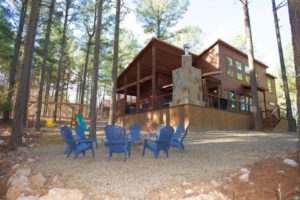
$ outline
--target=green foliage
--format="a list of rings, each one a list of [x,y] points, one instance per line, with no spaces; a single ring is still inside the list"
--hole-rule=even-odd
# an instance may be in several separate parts
[[[136,10],[137,18],[140,23],[141,21],[145,33],[155,33],[157,38],[163,39],[169,39],[171,34],[169,29],[173,27],[177,24],[179,19],[181,19],[186,12],[189,5],[189,0],[135,0],[136,6],[137,4]]]
[[[0,103],[0,112],[6,112],[11,113],[12,109],[12,102],[4,101]]]
[[[14,39],[13,35],[14,36],[12,29],[11,31],[11,26],[9,22],[9,16],[7,16],[7,12],[8,12],[1,4],[0,6],[0,45],[0,69],[4,70],[8,70],[8,69],[12,55],[13,49]]]
[[[171,41],[173,44],[179,47],[183,48],[184,43],[185,44],[187,44],[190,46],[190,50],[195,53],[199,53],[202,49],[203,45],[202,41],[203,41],[204,36],[203,32],[200,27],[196,26],[192,26],[188,25],[190,26],[186,26],[177,31],[176,32],[174,37]]]
[[[240,50],[245,53],[247,53],[247,41],[245,36],[241,35],[236,35],[232,40],[231,42],[234,46]]]

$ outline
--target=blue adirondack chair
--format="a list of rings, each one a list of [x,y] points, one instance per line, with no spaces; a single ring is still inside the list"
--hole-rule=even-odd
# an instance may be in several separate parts
[[[68,158],[73,151],[74,151],[74,159],[75,159],[82,153],[84,156],[86,150],[91,150],[92,152],[93,158],[94,156],[94,151],[91,140],[76,140],[73,138],[72,131],[69,127],[65,126],[62,130],[62,134],[63,138],[67,144],[68,148],[67,155]]]
[[[145,138],[144,141],[143,153],[141,154],[144,156],[146,148],[153,152],[155,158],[158,158],[159,153],[162,149],[166,154],[168,158],[169,143],[174,133],[174,129],[171,126],[167,125],[166,126],[160,129],[160,133],[157,138]]]
[[[84,129],[78,124],[77,126],[76,124],[75,131],[78,139],[84,140],[88,140],[86,139],[90,140],[95,143],[97,148],[99,147],[98,144],[98,143],[97,139],[96,134],[89,134],[88,137],[88,139],[84,132]]]
[[[184,147],[183,142],[189,131],[189,124],[184,132],[180,131],[178,135],[174,134],[174,135],[171,140],[169,144],[174,147],[178,148],[181,152],[184,152],[185,148]],[[179,124],[178,128],[180,126]]]
[[[132,144],[133,143],[137,143],[141,142],[141,140],[140,133],[141,129],[140,125],[136,124],[134,124],[129,127],[130,133],[130,138],[129,138]]]
[[[78,123],[85,131],[89,131],[89,128],[86,123],[82,115],[83,114],[76,114],[76,119]]]
[[[64,140],[63,134],[63,130],[64,130],[66,126],[60,126],[60,130],[61,136]],[[65,154],[67,154],[70,148],[67,142],[66,144],[66,149],[64,153]]]
[[[124,159],[125,161],[128,153],[129,158],[131,155],[131,141],[127,139],[126,131],[124,128],[117,126],[112,125],[108,125],[104,128],[106,137],[105,141],[107,148],[108,146],[109,154],[109,158],[111,158],[113,153],[124,153]]]

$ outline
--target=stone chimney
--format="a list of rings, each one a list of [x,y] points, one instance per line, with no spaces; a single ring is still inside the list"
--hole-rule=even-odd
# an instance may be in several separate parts
[[[184,45],[185,55],[182,55],[182,67],[172,71],[173,90],[172,101],[169,106],[175,106],[179,105],[190,104],[202,106],[206,104],[202,101],[202,77],[201,70],[192,66],[192,57],[189,53],[189,49],[188,45]]]

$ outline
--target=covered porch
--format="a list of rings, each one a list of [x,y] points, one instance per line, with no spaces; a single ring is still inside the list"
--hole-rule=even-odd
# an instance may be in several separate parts
[[[184,50],[170,44],[161,41],[155,38],[153,38],[144,49],[143,48],[140,52],[123,72],[119,75],[117,82],[117,116],[133,113],[137,113],[169,107],[169,105],[172,100],[172,93],[173,89],[172,84],[172,71],[180,67],[181,65],[181,57],[184,53]],[[193,62],[194,64],[197,60],[197,56],[191,53]]]

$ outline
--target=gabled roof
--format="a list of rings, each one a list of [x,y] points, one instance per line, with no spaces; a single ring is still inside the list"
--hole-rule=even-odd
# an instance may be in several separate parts
[[[139,52],[128,65],[120,74],[118,77],[120,77],[128,71],[130,66],[131,66],[142,56],[144,52],[150,48],[151,48],[151,47],[153,43],[163,43],[163,44],[175,49],[181,50],[183,53],[184,51],[183,49],[172,44],[166,42],[155,37],[152,37],[151,39],[146,46],[139,51]],[[190,53],[193,57],[197,58],[199,56],[195,54],[193,54],[195,53]]]
[[[247,58],[248,57],[246,53],[243,52],[235,47],[224,41],[220,39],[219,39],[216,41],[206,49],[200,53],[199,58],[202,56],[214,47],[219,44],[220,45],[222,45],[239,54],[242,56]],[[268,68],[268,66],[262,62],[256,59],[255,58],[255,62],[261,65],[266,68]]]

